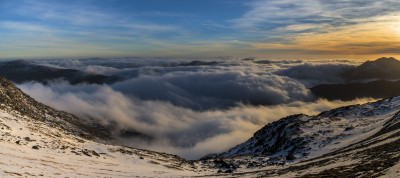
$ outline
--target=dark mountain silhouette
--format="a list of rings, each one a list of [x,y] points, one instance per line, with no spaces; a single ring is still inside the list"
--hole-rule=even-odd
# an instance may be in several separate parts
[[[320,85],[310,88],[313,94],[321,98],[325,98],[329,100],[352,100],[358,98],[366,97],[379,98],[387,98],[396,96],[400,96],[400,81],[395,81],[377,80],[379,81],[374,81],[366,83],[357,83],[335,84],[324,84]]]
[[[342,77],[348,80],[353,80],[374,79],[400,79],[400,61],[392,57],[386,58],[385,56],[374,61],[368,61],[354,68],[352,68],[342,73]]]
[[[260,60],[258,61],[254,61],[254,63],[261,64],[265,64],[278,63],[273,61],[267,60]]]
[[[325,98],[329,100],[352,100],[356,98],[368,97],[377,98],[387,98],[396,96],[400,96],[400,81],[388,81],[393,80],[400,79],[400,61],[392,57],[386,58],[385,56],[374,61],[368,61],[356,67],[348,69],[341,74],[341,77],[349,83],[335,84],[323,84],[315,86],[310,89],[314,95],[320,98]],[[366,80],[374,80],[376,81],[362,82]]]
[[[219,63],[216,61],[209,61],[211,62],[202,61],[194,60],[196,61],[192,61],[188,63],[183,63],[179,65],[182,66],[195,66],[210,65],[214,65]]]
[[[110,76],[94,74],[88,73],[73,69],[67,69],[57,68],[36,64],[32,62],[23,60],[18,60],[14,61],[0,63],[0,75],[2,75],[8,79],[16,83],[22,83],[30,81],[35,81],[46,84],[51,80],[60,79],[66,80],[72,84],[85,83],[95,83],[99,84],[106,83],[113,83],[121,79],[116,76]]]
[[[242,61],[253,61],[257,59],[254,57],[250,57],[242,59]]]

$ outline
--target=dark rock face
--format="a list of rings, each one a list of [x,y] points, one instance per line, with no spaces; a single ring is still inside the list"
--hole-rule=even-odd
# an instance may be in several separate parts
[[[13,61],[0,63],[0,75],[4,76],[8,79],[16,83],[22,83],[30,81],[36,81],[45,84],[49,81],[57,79],[62,79],[67,81],[72,84],[85,83],[95,83],[99,84],[106,83],[113,83],[121,79],[116,76],[109,76],[93,74],[88,73],[73,69],[66,69],[56,68],[35,64],[35,63],[23,60]]]
[[[256,132],[248,141],[233,148],[226,152],[219,155],[214,155],[210,157],[225,157],[247,155],[268,156],[278,154],[281,152],[285,154],[290,152],[292,156],[290,156],[287,158],[296,159],[292,153],[303,153],[304,149],[304,144],[306,144],[310,138],[306,138],[299,135],[302,133],[300,128],[302,121],[301,117],[309,117],[300,113],[299,115],[292,115],[269,124],[265,126],[261,129]]]

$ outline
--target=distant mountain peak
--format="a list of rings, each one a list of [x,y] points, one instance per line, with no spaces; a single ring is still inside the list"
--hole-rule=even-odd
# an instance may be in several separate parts
[[[399,67],[400,65],[400,61],[392,57],[383,57],[373,61],[368,61],[360,65],[358,68],[363,68],[372,65],[376,65],[383,68],[384,69],[390,69],[394,67]]]
[[[397,60],[396,58],[392,57],[382,57],[374,61],[379,62],[385,61],[386,62],[387,61],[396,62],[400,62],[400,61]]]
[[[216,61],[211,61],[209,62],[205,61],[201,61],[195,60],[188,63],[183,63],[179,65],[182,66],[199,66],[210,65],[214,65],[219,63]]]
[[[342,74],[344,78],[351,80],[375,79],[400,79],[400,61],[392,57],[383,57],[373,61],[367,61],[362,64],[361,65],[354,68],[350,69]]]

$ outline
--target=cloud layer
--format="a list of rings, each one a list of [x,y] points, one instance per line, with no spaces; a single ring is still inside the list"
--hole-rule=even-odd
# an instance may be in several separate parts
[[[116,75],[124,76],[126,80],[110,85],[85,84],[73,85],[63,81],[55,81],[45,85],[37,83],[27,83],[18,85],[23,91],[40,101],[57,109],[67,111],[86,119],[92,119],[106,126],[112,126],[116,143],[131,146],[172,153],[191,159],[196,159],[207,154],[224,151],[250,138],[252,134],[266,124],[291,114],[303,113],[308,114],[313,114],[343,105],[366,102],[372,99],[362,99],[349,102],[316,100],[307,88],[307,84],[320,84],[328,81],[332,82],[341,80],[336,75],[340,71],[350,66],[346,60],[339,64],[335,61],[329,64],[317,61],[304,63],[300,61],[276,61],[257,63],[266,59],[244,60],[233,58],[219,60],[215,59],[207,59],[218,62],[211,65],[195,66],[179,66],[189,61],[171,60],[159,61],[127,59],[105,60],[100,59],[45,61],[36,61],[47,65],[78,69]],[[136,137],[124,137],[119,134],[124,131],[135,131],[147,136],[143,139]]]
[[[303,83],[308,87],[312,87],[319,84],[324,83],[340,83],[345,82],[345,79],[341,76],[343,72],[354,67],[352,65],[344,64],[317,64],[317,65],[310,63],[294,66],[290,68],[277,71],[276,74],[286,76],[297,79]]]
[[[176,106],[168,102],[154,101],[145,101],[129,97],[106,86],[71,86],[67,84],[57,84],[46,86],[37,83],[31,84],[18,85],[21,89],[40,101],[61,110],[67,111],[75,114],[83,118],[93,118],[105,125],[112,123],[118,124],[114,131],[117,133],[122,130],[131,129],[154,138],[153,142],[147,142],[139,139],[131,138],[119,138],[119,144],[150,149],[165,152],[174,153],[189,159],[197,159],[209,153],[217,153],[228,149],[250,138],[252,134],[266,124],[288,115],[300,113],[313,114],[343,105],[372,101],[370,99],[358,100],[350,102],[329,102],[325,100],[320,100],[310,103],[300,101],[272,106],[251,106],[241,105],[223,110],[215,110],[197,111],[190,109]]]

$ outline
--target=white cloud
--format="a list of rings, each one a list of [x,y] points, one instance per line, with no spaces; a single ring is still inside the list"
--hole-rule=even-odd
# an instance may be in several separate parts
[[[60,22],[67,22],[68,24],[81,25],[99,25],[102,23],[107,22],[113,19],[112,15],[108,14],[96,9],[77,3],[61,3],[54,1],[49,2],[37,1],[25,1],[22,3],[18,3],[17,5],[13,6],[14,10],[13,11],[20,15],[47,21],[50,20],[54,20]]]
[[[277,30],[281,30],[292,31],[296,32],[297,31],[314,30],[317,29],[325,29],[329,28],[329,24],[298,24],[294,25],[290,25],[285,27],[278,28]]]
[[[191,159],[196,159],[209,153],[215,153],[224,151],[250,138],[252,134],[266,124],[288,115],[297,113],[314,114],[326,110],[340,106],[353,103],[361,103],[372,100],[358,100],[350,102],[329,102],[325,100],[320,100],[314,103],[296,102],[281,105],[271,106],[246,106],[242,105],[225,110],[218,110],[196,111],[189,109],[175,106],[167,102],[153,101],[144,101],[129,97],[106,86],[83,85],[79,86],[69,86],[65,83],[51,86],[44,86],[40,84],[24,84],[19,86],[23,91],[44,103],[59,109],[73,113],[83,118],[92,118],[96,119],[104,124],[117,123],[119,128],[113,131],[118,133],[120,129],[130,128],[145,134],[156,138],[153,142],[147,143],[132,139],[121,138],[122,142],[118,143],[130,146],[147,148],[159,151],[173,153]],[[214,145],[218,142],[218,146]]]
[[[52,61],[51,65],[75,66],[89,69],[92,65],[102,64],[104,68],[93,68],[94,71],[100,69],[106,71],[115,63],[123,65],[133,64],[138,67],[123,69],[113,68],[113,74],[129,77],[131,79],[112,85],[72,85],[62,82],[55,82],[45,86],[37,83],[28,83],[17,86],[39,101],[57,109],[70,112],[83,118],[94,119],[103,124],[115,126],[113,131],[116,136],[122,129],[131,129],[155,138],[151,141],[129,138],[118,138],[119,144],[150,149],[177,154],[190,159],[198,158],[207,154],[224,151],[250,138],[252,134],[266,124],[291,114],[305,113],[311,115],[339,106],[370,101],[372,99],[362,99],[349,102],[319,100],[315,101],[309,91],[303,83],[295,79],[284,76],[275,75],[274,72],[282,71],[285,75],[291,76],[295,74],[303,79],[324,82],[328,80],[336,80],[337,71],[347,66],[341,65],[328,65],[320,66],[286,61],[281,63],[259,64],[239,59],[223,58],[218,65],[204,66],[177,66],[181,62],[188,62],[184,60],[170,59],[150,60],[126,58],[112,61],[97,59]],[[257,104],[273,104],[269,106],[263,105],[250,105],[242,104],[252,100],[267,102]],[[166,67],[171,62],[176,62],[170,67]]]
[[[317,64],[317,65],[310,63],[305,63],[305,64],[293,66],[293,67],[275,72],[276,74],[290,77],[296,79],[300,81],[308,87],[312,87],[319,84],[324,83],[343,83],[346,79],[342,78],[341,74],[347,70],[353,67],[353,65],[345,64]]]

